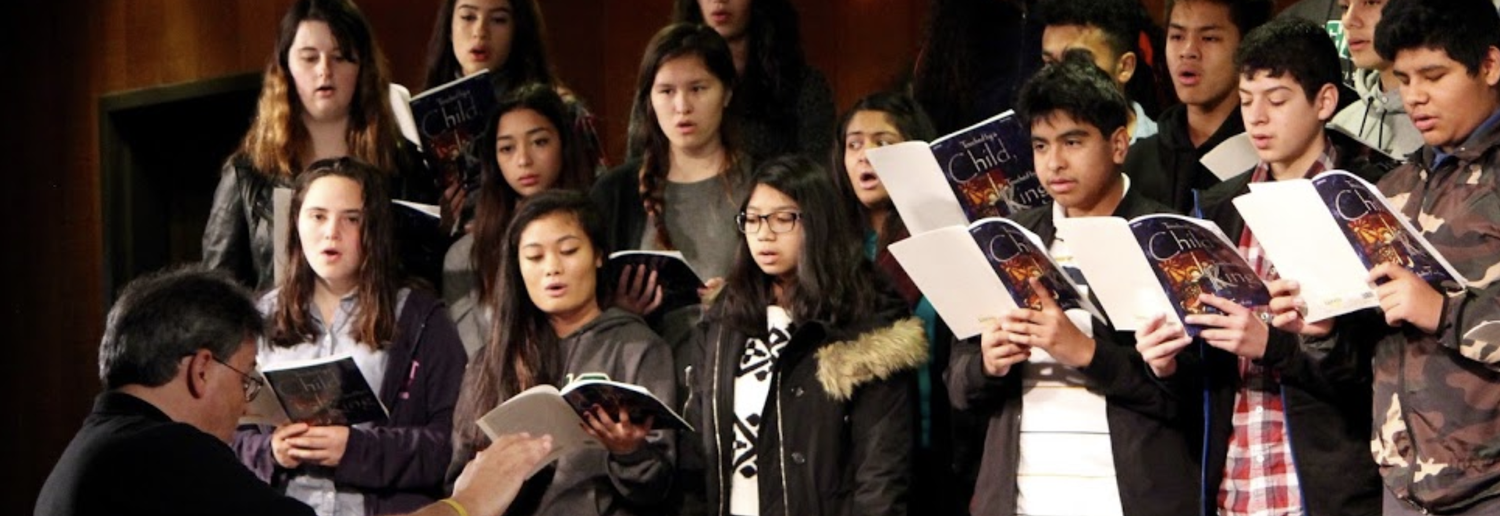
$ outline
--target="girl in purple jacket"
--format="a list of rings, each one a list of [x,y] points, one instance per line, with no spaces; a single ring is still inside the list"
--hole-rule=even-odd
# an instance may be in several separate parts
[[[303,360],[349,355],[390,415],[383,422],[318,426],[298,421],[278,426],[245,426],[237,433],[235,447],[243,462],[264,479],[287,494],[312,506],[321,515],[372,515],[409,512],[441,497],[444,472],[449,461],[452,417],[466,360],[455,327],[434,295],[397,286],[390,203],[378,170],[350,158],[318,161],[298,178],[291,205],[286,274],[259,304],[270,326],[259,347],[258,361],[263,367]]]

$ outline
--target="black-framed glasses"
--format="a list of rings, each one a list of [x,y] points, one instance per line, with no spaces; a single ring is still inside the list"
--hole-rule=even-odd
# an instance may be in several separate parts
[[[747,234],[755,234],[759,232],[763,222],[769,227],[772,233],[780,234],[792,231],[796,226],[802,214],[796,211],[779,211],[767,214],[751,214],[743,212],[739,213],[735,219],[736,224],[740,231]]]
[[[246,403],[251,402],[257,397],[263,386],[263,380],[256,376],[240,370],[220,359],[211,355],[211,357],[214,361],[239,374],[242,377],[241,381]]]

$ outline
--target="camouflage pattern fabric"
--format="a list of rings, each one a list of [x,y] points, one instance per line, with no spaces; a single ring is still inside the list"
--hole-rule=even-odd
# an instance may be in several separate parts
[[[1372,452],[1385,482],[1395,496],[1426,512],[1458,511],[1500,494],[1500,301],[1500,198],[1500,124],[1492,124],[1432,169],[1433,150],[1426,147],[1411,156],[1409,162],[1380,180],[1379,189],[1470,285],[1436,285],[1445,295],[1442,320],[1433,336],[1407,325],[1375,332]]]

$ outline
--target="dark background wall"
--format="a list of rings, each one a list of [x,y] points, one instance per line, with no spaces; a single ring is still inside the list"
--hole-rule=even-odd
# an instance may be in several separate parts
[[[29,514],[38,489],[97,394],[97,345],[108,296],[105,292],[103,230],[107,222],[101,209],[100,98],[107,95],[205,80],[260,70],[271,50],[276,23],[291,0],[55,0],[12,7],[0,21],[0,128],[0,171],[0,271],[5,271],[0,299],[1,392],[6,400],[0,422],[0,461],[6,471],[0,514]],[[602,123],[601,131],[611,158],[621,158],[634,74],[647,39],[669,18],[670,0],[543,0],[554,60],[561,77],[590,104]],[[865,93],[881,89],[908,69],[918,47],[929,0],[796,0],[802,16],[804,41],[810,61],[830,78],[840,110]],[[388,57],[397,82],[418,90],[426,44],[438,1],[359,0]],[[1160,12],[1162,0],[1144,0],[1153,12]],[[181,173],[217,174],[216,168]]]

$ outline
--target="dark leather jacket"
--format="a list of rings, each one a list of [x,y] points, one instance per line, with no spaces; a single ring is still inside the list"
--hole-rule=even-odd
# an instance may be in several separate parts
[[[255,168],[245,154],[237,153],[225,161],[202,239],[202,260],[205,266],[229,271],[243,284],[261,293],[274,287],[274,251],[273,192],[276,187],[293,188],[291,179],[268,174]],[[437,232],[437,222],[400,207],[393,214],[398,241],[401,245],[398,254],[405,272],[427,279],[435,286],[440,275],[443,254],[451,240]],[[429,204],[438,203],[437,181],[410,149],[403,146],[400,172],[392,178],[390,198]]]

